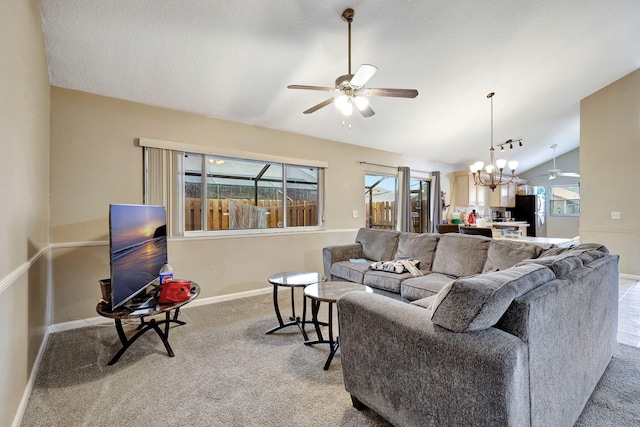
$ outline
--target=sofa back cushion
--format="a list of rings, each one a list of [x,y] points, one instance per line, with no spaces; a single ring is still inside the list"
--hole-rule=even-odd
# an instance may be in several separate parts
[[[399,232],[386,230],[378,230],[367,228],[360,228],[356,237],[356,243],[362,244],[363,250],[363,256],[367,259],[375,261],[388,261],[393,260],[397,245]]]
[[[581,252],[571,251],[563,252],[557,255],[541,257],[536,259],[531,259],[525,260],[517,265],[534,264],[543,265],[551,269],[558,278],[560,278],[572,271],[583,266],[583,260],[577,255]]]
[[[540,255],[541,259],[543,257],[558,255],[569,251],[578,250],[583,250],[592,249],[603,252],[605,256],[609,253],[608,249],[604,245],[597,243],[581,243],[583,244],[569,246],[565,247],[553,247],[546,250]]]
[[[495,325],[507,310],[514,299],[545,283],[555,279],[554,273],[547,267],[537,264],[527,264],[502,271],[498,271],[465,278],[460,278],[445,286],[437,295],[433,303],[432,314],[433,323],[455,332],[468,332],[481,330]]]
[[[456,277],[463,277],[481,273],[486,260],[488,247],[491,239],[486,237],[453,233],[441,234],[438,242],[431,270],[434,272]]]
[[[493,240],[489,245],[487,253],[487,258],[483,270],[485,272],[504,270],[509,268],[524,260],[536,258],[543,252],[543,248],[537,245],[517,241],[503,240]]]
[[[431,268],[438,240],[439,234],[401,233],[398,238],[398,245],[395,257],[396,260],[409,259],[415,259],[420,260],[419,269],[425,271],[431,270]]]

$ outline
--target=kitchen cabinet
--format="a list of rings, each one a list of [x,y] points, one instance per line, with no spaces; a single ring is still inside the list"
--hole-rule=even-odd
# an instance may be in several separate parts
[[[493,191],[489,190],[488,203],[490,207],[515,207],[515,199],[517,187],[517,182],[512,182],[510,183],[504,183],[500,185]]]
[[[485,206],[485,187],[481,186],[476,186],[472,174],[469,172],[455,172],[455,181],[454,198],[455,206]]]

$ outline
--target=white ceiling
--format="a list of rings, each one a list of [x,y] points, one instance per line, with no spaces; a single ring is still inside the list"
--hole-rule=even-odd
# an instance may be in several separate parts
[[[525,145],[506,152],[508,158],[519,160],[522,172],[552,158],[551,144],[558,144],[558,156],[579,146],[579,102],[583,98],[640,67],[640,0],[438,0],[375,1],[303,0],[41,0],[41,8],[50,80],[52,85],[239,122],[402,153],[431,160],[464,165],[488,159],[490,107],[486,94],[494,90],[494,143],[522,137]],[[351,128],[342,125],[343,118],[332,105],[305,116],[301,112],[327,98],[329,93],[286,89],[289,84],[332,86],[337,76],[347,73],[347,24],[340,17],[348,6],[356,10],[352,28],[352,71],[365,62],[380,68],[367,87],[418,89],[419,95],[414,99],[372,97],[369,102],[377,114],[365,119],[355,112],[349,121]]]

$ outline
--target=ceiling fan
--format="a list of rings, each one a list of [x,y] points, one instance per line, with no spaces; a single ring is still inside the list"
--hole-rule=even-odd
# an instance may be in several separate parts
[[[550,148],[554,149],[553,150],[553,168],[547,171],[549,175],[548,180],[552,180],[559,176],[564,177],[579,177],[581,176],[577,173],[573,172],[562,173],[560,169],[556,168],[556,155],[555,151],[557,147],[557,144],[553,144]]]
[[[361,113],[363,117],[369,117],[375,114],[369,105],[368,96],[375,96],[409,98],[414,98],[418,95],[418,91],[414,89],[365,88],[365,85],[376,72],[378,68],[373,65],[367,64],[362,64],[358,69],[355,74],[351,74],[351,24],[355,13],[353,9],[349,8],[342,13],[342,19],[348,23],[348,73],[338,77],[335,81],[335,87],[312,86],[302,85],[292,85],[286,86],[290,89],[297,89],[327,91],[336,93],[336,95],[304,111],[303,114],[310,114],[330,104],[334,103],[344,115],[351,115],[353,111],[353,105]]]

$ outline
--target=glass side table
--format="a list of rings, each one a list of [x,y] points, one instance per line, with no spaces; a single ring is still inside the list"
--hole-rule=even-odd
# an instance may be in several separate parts
[[[305,330],[306,312],[306,297],[303,296],[303,312],[302,319],[296,315],[295,308],[295,288],[303,288],[309,285],[320,283],[326,281],[326,277],[323,274],[315,272],[282,272],[269,277],[268,282],[273,285],[273,300],[274,308],[278,322],[278,325],[265,332],[269,334],[289,326],[297,325],[302,333],[305,341],[307,341],[308,337]],[[285,323],[282,318],[278,303],[278,289],[280,286],[289,287],[291,290],[291,300],[292,314],[289,318],[289,321]]]
[[[315,284],[305,287],[304,292],[305,296],[311,299],[312,316],[317,336],[317,340],[306,340],[304,345],[323,344],[329,344],[330,348],[330,352],[323,369],[327,371],[334,356],[339,347],[339,336],[334,339],[333,330],[333,304],[342,296],[349,292],[358,291],[372,293],[373,289],[367,286],[350,282],[330,282],[321,283]],[[318,322],[318,314],[321,302],[328,302],[328,329],[329,339],[324,339],[320,329],[322,323]]]

